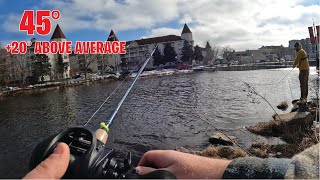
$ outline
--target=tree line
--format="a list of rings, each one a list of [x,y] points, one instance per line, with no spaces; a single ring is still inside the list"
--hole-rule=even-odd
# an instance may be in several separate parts
[[[183,47],[181,51],[181,59],[179,60],[176,53],[174,48],[170,43],[166,43],[164,47],[163,53],[162,54],[158,47],[156,49],[153,55],[153,65],[157,67],[161,65],[165,65],[168,63],[174,62],[184,64],[192,64],[193,60],[198,64],[201,64],[206,65],[211,63],[211,64],[215,61],[220,57],[224,57],[222,56],[227,52],[233,52],[233,49],[228,46],[223,47],[221,46],[215,45],[211,47],[208,41],[207,44],[206,48],[201,48],[201,47],[197,45],[193,48],[187,41],[184,41]],[[205,56],[203,55],[203,51],[205,52]]]
[[[204,57],[203,56],[201,52],[201,50],[199,46],[196,46],[194,50],[193,49],[192,45],[191,45],[186,41],[184,41],[184,43],[181,53],[182,51],[181,55],[182,55],[180,60],[178,59],[178,55],[175,51],[174,47],[169,43],[166,43],[164,47],[163,54],[160,51],[158,47],[156,49],[153,55],[153,65],[156,66],[165,65],[168,63],[175,62],[179,62],[183,64],[191,64],[192,62],[193,61],[191,60],[202,61]]]
[[[46,76],[52,76],[51,71],[52,67],[49,61],[49,57],[44,54],[36,54],[30,56],[26,54],[22,55],[23,54],[16,55],[10,54],[5,51],[0,51],[0,85],[6,85],[10,83],[18,84],[22,85],[31,84],[35,84],[40,82],[44,82]],[[58,78],[62,78],[63,73],[68,64],[64,62],[63,63],[63,59],[62,55],[58,54],[57,59],[55,72],[57,73]]]

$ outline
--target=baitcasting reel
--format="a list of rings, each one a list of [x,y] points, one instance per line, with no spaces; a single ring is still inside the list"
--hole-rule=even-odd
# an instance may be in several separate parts
[[[79,179],[88,178],[93,179],[97,178],[114,179],[175,179],[176,177],[171,173],[166,171],[160,170],[141,176],[135,172],[134,166],[131,163],[131,153],[128,153],[127,157],[123,159],[117,159],[115,151],[112,149],[107,149],[101,141],[97,140],[96,135],[97,135],[86,129],[81,127],[77,127],[73,128],[70,128],[56,135],[49,137],[39,144],[37,146],[33,152],[30,163],[30,168],[33,169],[50,155],[56,147],[58,143],[63,142],[70,146],[70,159],[68,168],[63,178],[75,178]]]

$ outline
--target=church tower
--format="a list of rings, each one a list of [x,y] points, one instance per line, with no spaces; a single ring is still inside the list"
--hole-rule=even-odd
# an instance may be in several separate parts
[[[181,35],[181,38],[185,40],[193,47],[194,47],[194,43],[192,33],[190,29],[189,28],[185,22]]]
[[[106,56],[106,65],[110,67],[112,67],[112,68],[114,72],[118,72],[120,69],[121,58],[120,54],[109,54],[107,55]],[[111,41],[119,41],[119,40],[113,30],[111,30],[111,32],[109,34],[107,41],[113,42]],[[107,70],[106,68],[108,68],[109,67],[105,67],[105,68],[105,72]]]
[[[57,70],[58,60],[58,54],[51,54],[47,56],[49,56],[51,65],[51,71],[52,75],[51,79],[65,79],[70,78],[70,64],[69,55],[67,54],[61,54],[63,60],[63,64],[64,63],[68,64],[64,67],[64,71],[63,74],[59,74]],[[59,42],[63,42],[67,41],[67,40],[64,34],[59,25],[58,23],[51,38],[51,42],[54,41]]]

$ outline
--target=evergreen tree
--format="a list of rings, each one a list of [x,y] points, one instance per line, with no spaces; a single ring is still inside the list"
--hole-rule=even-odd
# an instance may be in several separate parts
[[[164,53],[163,58],[163,63],[164,65],[169,62],[174,62],[178,59],[176,58],[177,56],[177,55],[174,49],[170,44],[171,43],[166,43],[165,45],[163,55]]]
[[[163,57],[159,49],[158,50],[158,46],[153,54],[153,61],[154,59],[153,65],[156,66],[160,66],[158,65],[163,64]]]
[[[197,45],[195,46],[194,57],[197,62],[202,62],[204,60],[204,56],[202,54],[201,48]]]
[[[187,41],[184,41],[184,44],[182,50],[182,54],[181,61],[186,63],[191,64],[193,59],[193,54],[194,56],[192,46],[190,45],[189,44]]]
[[[34,61],[33,64],[33,72],[32,70],[33,77],[37,80],[38,80],[40,76],[41,78],[42,83],[44,80],[44,76],[46,75],[50,75],[50,71],[51,65],[49,62],[49,57],[47,55],[43,54],[37,54],[33,56]]]
[[[65,69],[68,65],[68,63],[64,62],[63,63],[63,58],[61,54],[58,54],[57,64],[56,68],[57,68],[56,70],[59,78],[63,78],[63,72],[64,74]]]

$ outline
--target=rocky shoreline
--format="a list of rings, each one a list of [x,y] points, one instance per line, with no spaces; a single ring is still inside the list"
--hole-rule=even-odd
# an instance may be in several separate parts
[[[184,148],[175,149],[179,151],[198,155],[212,158],[233,159],[240,157],[251,156],[266,158],[270,157],[283,158],[290,158],[315,144],[319,143],[319,116],[317,110],[319,111],[319,100],[313,100],[304,105],[299,105],[297,101],[293,101],[293,108],[290,113],[273,116],[271,120],[267,122],[261,122],[251,126],[245,127],[248,131],[254,134],[266,137],[276,137],[282,140],[285,143],[273,144],[269,144],[264,140],[254,142],[249,149],[245,150],[235,145],[236,137],[226,135],[221,133],[217,133],[209,137],[210,145],[204,149],[199,151],[195,151]]]

